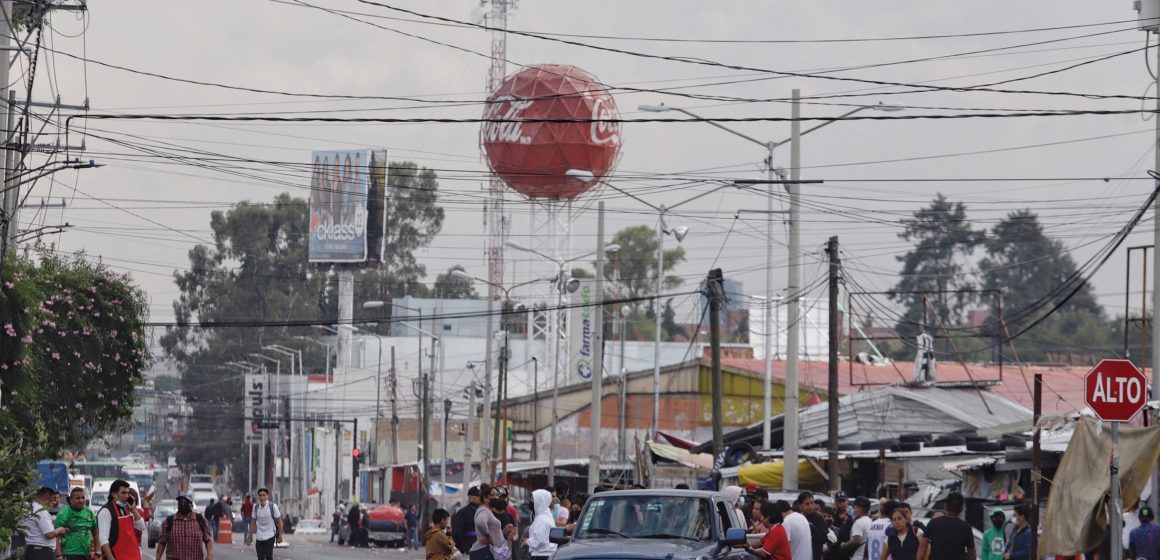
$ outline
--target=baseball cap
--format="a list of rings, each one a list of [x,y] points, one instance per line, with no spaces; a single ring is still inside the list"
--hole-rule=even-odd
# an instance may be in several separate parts
[[[194,501],[189,493],[179,493],[176,498],[177,500],[181,500],[183,499],[188,501],[192,503]]]
[[[990,516],[993,517],[997,515],[1001,516],[1005,518],[1006,517],[1005,513],[1001,508],[995,507],[996,508],[992,508],[990,512]]]
[[[853,505],[868,509],[871,507],[871,503],[869,499],[864,496],[859,496],[854,499]]]
[[[848,497],[846,493],[844,491],[840,491],[835,494],[834,499],[835,502],[844,501],[848,501]]]
[[[752,493],[758,489],[759,485],[755,483],[751,483],[747,485],[746,485],[745,489],[747,493]]]
[[[1152,508],[1148,506],[1144,506],[1139,509],[1138,514],[1139,519],[1154,519],[1154,512]]]

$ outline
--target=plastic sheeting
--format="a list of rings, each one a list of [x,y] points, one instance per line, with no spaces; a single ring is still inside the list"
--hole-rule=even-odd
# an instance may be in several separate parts
[[[741,486],[745,486],[752,483],[764,488],[782,488],[784,468],[784,462],[781,458],[772,461],[756,464],[738,466],[738,478]],[[818,486],[825,483],[825,478],[821,472],[816,469],[812,463],[806,460],[799,460],[798,464],[799,476],[799,487],[803,488]]]
[[[1062,458],[1051,486],[1040,546],[1039,555],[1071,555],[1086,552],[1096,547],[1105,536],[1108,517],[1110,482],[1109,468],[1112,448],[1109,427],[1095,418],[1082,418],[1075,423],[1073,436]],[[1123,504],[1133,504],[1137,502],[1160,456],[1160,427],[1140,428],[1120,427],[1119,455],[1121,498]]]

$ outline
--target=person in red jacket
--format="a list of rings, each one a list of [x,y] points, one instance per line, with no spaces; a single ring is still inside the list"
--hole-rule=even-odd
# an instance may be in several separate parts
[[[768,501],[762,503],[756,514],[761,524],[770,527],[758,546],[747,542],[745,546],[751,553],[761,559],[780,560],[790,560],[791,552],[788,535],[782,524],[782,514],[777,505]]]

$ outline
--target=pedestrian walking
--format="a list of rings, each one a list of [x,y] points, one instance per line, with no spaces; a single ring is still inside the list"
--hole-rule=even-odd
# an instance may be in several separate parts
[[[894,511],[891,518],[894,531],[887,539],[886,544],[880,553],[879,560],[918,560],[919,540],[910,524],[910,520],[905,511],[900,508]],[[942,558],[937,556],[933,558]]]
[[[331,544],[339,534],[343,515],[343,509],[341,501],[332,514],[331,533],[330,540]]]
[[[257,493],[258,500],[253,509],[253,518],[251,524],[251,529],[258,560],[273,560],[273,554],[274,544],[282,542],[283,528],[280,509],[277,505],[269,500],[269,491],[265,488],[260,488]]]
[[[209,503],[205,509],[204,516],[209,524],[213,539],[216,541],[218,537],[218,521],[221,515],[221,511],[222,505],[220,501],[211,498]]]
[[[982,543],[981,560],[1002,560],[1006,550],[1007,542],[1005,528],[1006,517],[1002,509],[998,508],[993,508],[991,512],[990,519],[992,526],[985,531],[983,536]]]
[[[448,511],[438,507],[432,514],[432,524],[423,538],[426,554],[426,560],[451,560],[452,556],[456,549],[453,540],[446,534],[450,524],[450,515]]]
[[[1030,560],[1033,556],[1031,549],[1031,530],[1029,521],[1030,509],[1027,504],[1021,503],[1015,507],[1014,516],[1016,523],[1016,528],[1011,540],[1010,550],[1003,556],[1007,560]],[[1098,549],[1107,546],[1107,537]],[[1111,556],[1103,553],[1099,555],[1105,559]]]
[[[129,482],[118,479],[111,484],[107,502],[97,513],[99,543],[105,560],[141,560],[140,541],[137,534],[145,529],[145,522],[139,510],[130,501],[131,496]]]
[[[761,525],[769,528],[761,540],[759,545],[755,546],[747,541],[745,547],[754,555],[763,560],[792,560],[792,549],[787,532],[784,526],[782,513],[777,504],[766,501],[761,503],[756,510],[756,519]]]
[[[940,560],[965,560],[977,558],[972,527],[966,522],[959,518],[965,503],[964,495],[956,491],[950,493],[944,503],[944,514],[934,519],[926,526],[922,539],[922,549],[920,557],[926,557],[928,552],[930,558]]]
[[[475,518],[476,541],[469,554],[471,560],[509,560],[511,556],[511,543],[515,537],[515,530],[513,525],[503,526],[500,521],[498,515],[506,514],[507,502],[497,497],[491,499],[486,506],[478,508]],[[486,487],[489,491],[493,489]]]
[[[86,505],[85,489],[79,487],[75,487],[70,490],[67,508],[63,509],[57,514],[54,524],[57,529],[64,529],[65,533],[58,535],[57,556],[62,557],[66,560],[87,560],[100,553],[98,542],[96,515]]]
[[[457,549],[463,554],[469,554],[476,537],[474,517],[482,502],[480,497],[481,491],[479,487],[473,486],[468,491],[468,504],[458,509],[451,520],[452,537]]]
[[[812,507],[812,494],[809,498],[809,502],[804,509],[802,505],[804,500],[804,495],[800,495],[795,502],[797,509],[792,509],[782,501],[783,524],[787,533],[791,546],[792,560],[813,560],[813,537],[810,523],[802,509],[809,511]]]
[[[1160,527],[1154,523],[1155,518],[1153,509],[1149,506],[1142,506],[1138,511],[1139,526],[1132,531],[1129,536],[1129,559],[1160,560]]]
[[[254,504],[250,495],[246,494],[241,505],[241,510],[243,525],[244,542],[248,545],[251,541],[251,536],[250,527],[253,520],[253,512]]]
[[[552,497],[550,491],[543,489],[533,490],[532,496],[534,517],[527,537],[528,554],[532,560],[548,560],[556,551],[557,545],[550,542],[549,538],[551,529],[555,528],[555,520],[551,514]]]
[[[192,498],[189,494],[183,493],[177,496],[177,512],[163,520],[161,533],[157,542],[156,560],[213,560],[213,548],[214,542],[207,519],[201,514],[194,512]]]
[[[54,528],[53,518],[49,512],[54,501],[55,491],[48,487],[41,487],[34,496],[30,512],[20,523],[25,535],[25,550],[24,557],[30,560],[53,560],[57,537],[67,535],[69,529],[64,527]]]
[[[419,521],[415,505],[410,504],[405,507],[405,519],[407,527],[407,543],[408,547],[414,550],[418,550],[420,545],[419,538]]]
[[[887,530],[892,527],[891,517],[893,513],[899,506],[899,502],[894,500],[880,501],[878,517],[871,521],[870,525],[867,529],[866,547],[864,552],[866,560],[877,560],[882,550],[886,545],[887,536]],[[920,540],[920,549],[923,543]]]

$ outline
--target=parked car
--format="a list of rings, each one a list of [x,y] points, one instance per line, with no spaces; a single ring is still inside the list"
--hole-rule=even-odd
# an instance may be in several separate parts
[[[376,506],[368,506],[368,527],[369,539],[371,543],[379,546],[404,547],[406,535],[405,526],[405,512],[400,508],[388,505],[378,505]]]
[[[635,560],[691,559],[714,560],[752,560],[752,556],[743,548],[737,548],[746,542],[746,531],[733,506],[723,494],[705,491],[667,490],[630,490],[605,492],[589,498],[579,516],[572,537],[566,536],[563,528],[553,528],[549,539],[560,546],[552,560],[576,560],[584,558],[631,558]]]
[[[314,535],[321,534],[325,535],[330,533],[329,526],[323,524],[322,520],[314,519],[302,519],[294,526],[295,534],[310,535]]]
[[[206,509],[209,505],[211,500],[217,501],[218,496],[212,492],[202,491],[195,491],[192,495],[194,508],[195,512],[204,514]]]
[[[149,548],[155,548],[161,533],[163,523],[167,517],[177,512],[177,505],[176,500],[163,500],[155,504],[152,517],[148,525],[148,529],[147,543]]]

